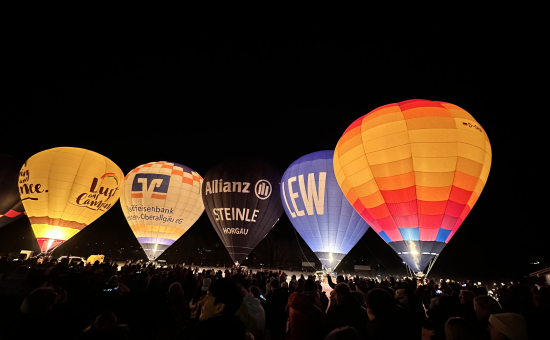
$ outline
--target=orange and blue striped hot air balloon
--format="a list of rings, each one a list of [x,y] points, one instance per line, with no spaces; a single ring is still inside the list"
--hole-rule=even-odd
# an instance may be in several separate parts
[[[470,114],[458,106],[443,102],[423,100],[409,100],[380,107],[358,119],[346,130],[336,146],[334,158],[334,167],[337,180],[348,200],[373,229],[380,235],[415,272],[422,272],[436,258],[458,229],[478,199],[488,178],[491,162],[491,147],[486,132]]]

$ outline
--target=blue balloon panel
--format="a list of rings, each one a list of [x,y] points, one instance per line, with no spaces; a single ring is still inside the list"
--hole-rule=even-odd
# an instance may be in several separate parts
[[[369,227],[362,217],[356,212],[342,192],[335,177],[333,166],[333,159],[334,151],[328,150],[311,153],[300,158],[291,164],[283,175],[281,182],[281,198],[284,209],[293,225],[308,245],[316,254],[321,262],[325,267],[334,269],[343,258],[361,238]]]

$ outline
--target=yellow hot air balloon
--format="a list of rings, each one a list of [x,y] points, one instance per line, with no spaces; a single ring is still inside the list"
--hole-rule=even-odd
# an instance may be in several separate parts
[[[122,170],[111,160],[95,152],[79,148],[65,147],[60,147],[39,152],[28,159],[21,169],[19,179],[19,189],[22,201],[32,226],[34,234],[43,253],[50,252],[101,216],[106,211],[112,207],[119,197],[121,183],[124,176]]]

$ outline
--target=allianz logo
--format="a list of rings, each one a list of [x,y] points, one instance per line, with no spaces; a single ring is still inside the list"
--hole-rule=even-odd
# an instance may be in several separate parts
[[[248,194],[252,190],[250,182],[239,182],[225,181],[221,179],[214,180],[205,182],[205,195],[221,193],[244,193]],[[259,199],[264,200],[271,196],[272,190],[272,186],[270,182],[266,180],[262,179],[257,181],[254,187],[254,192]]]

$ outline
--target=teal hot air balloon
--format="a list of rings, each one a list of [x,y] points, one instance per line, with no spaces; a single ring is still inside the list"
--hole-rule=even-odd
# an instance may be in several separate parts
[[[295,228],[322,263],[324,267],[334,269],[345,256],[368,230],[369,226],[354,209],[343,194],[335,177],[333,166],[333,159],[334,151],[327,150],[311,153],[300,158],[291,164],[283,175],[281,182],[281,198],[285,211]]]

